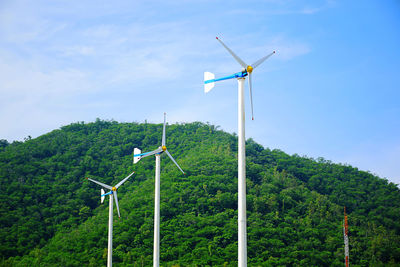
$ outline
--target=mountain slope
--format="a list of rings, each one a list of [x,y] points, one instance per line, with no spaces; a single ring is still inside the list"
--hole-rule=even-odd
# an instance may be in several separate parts
[[[0,253],[3,258],[2,265],[25,266],[53,265],[68,266],[103,266],[106,260],[108,207],[99,203],[99,187],[86,181],[88,176],[109,184],[116,182],[135,169],[136,173],[119,191],[121,219],[114,222],[114,264],[121,266],[130,265],[147,266],[152,264],[154,174],[154,159],[147,158],[132,166],[132,147],[139,147],[145,150],[156,148],[160,142],[162,125],[112,122],[98,120],[92,124],[74,123],[35,139],[9,144],[2,142],[0,153],[1,212]],[[297,156],[290,156],[281,151],[265,149],[250,139],[246,143],[247,163],[248,249],[249,265],[338,266],[343,265],[343,241],[341,224],[344,205],[348,209],[350,232],[350,260],[353,266],[400,264],[400,193],[397,186],[369,173],[321,159],[316,160]],[[161,263],[166,266],[179,265],[237,265],[237,141],[235,136],[221,131],[211,125],[200,123],[171,125],[167,127],[167,147],[188,175],[183,177],[167,157],[162,159],[161,187]]]

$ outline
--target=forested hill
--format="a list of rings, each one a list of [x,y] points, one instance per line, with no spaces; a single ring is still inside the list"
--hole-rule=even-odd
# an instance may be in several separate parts
[[[100,187],[83,178],[90,177],[108,184],[115,184],[131,172],[137,171],[118,191],[121,219],[114,215],[113,259],[115,266],[152,266],[153,237],[154,157],[144,158],[137,165],[132,165],[132,151],[135,146],[147,151],[157,148],[161,140],[162,124],[122,123],[98,120],[93,123],[74,123],[37,138],[9,144],[4,139],[0,143],[0,221],[0,266],[104,266],[106,262],[108,204],[100,205]],[[349,220],[350,260],[351,266],[400,266],[400,192],[397,186],[371,174],[346,165],[335,164],[329,161],[288,155],[281,151],[264,148],[252,140],[248,140],[246,145],[247,161],[248,257],[249,266],[342,266],[344,258],[342,221],[343,207],[347,207]],[[198,123],[168,125],[167,130],[167,148],[187,173],[184,177],[167,157],[163,157],[161,163],[161,248],[160,260],[162,266],[237,266],[237,138],[211,125]]]

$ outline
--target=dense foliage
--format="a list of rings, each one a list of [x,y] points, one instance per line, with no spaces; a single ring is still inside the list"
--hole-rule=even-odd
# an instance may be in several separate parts
[[[135,146],[147,150],[156,148],[160,144],[162,124],[130,123],[97,120],[93,123],[74,123],[37,138],[9,144],[6,140],[0,140],[0,266],[102,266],[106,261],[108,205],[100,205],[100,188],[83,178],[90,177],[112,185],[135,169],[136,173],[119,190],[119,201],[122,219],[114,218],[113,262],[117,266],[150,266],[152,262],[154,173],[154,158],[146,158],[133,166],[132,151]],[[400,192],[397,186],[371,174],[349,166],[336,164],[325,160],[288,155],[281,151],[265,149],[250,139],[246,143],[247,163],[248,266],[342,266],[344,257],[342,223],[344,205],[349,213],[350,263],[354,266],[400,265]],[[161,251],[160,258],[162,266],[237,266],[237,138],[211,125],[199,123],[169,125],[167,129],[167,147],[187,173],[184,177],[168,158],[162,158],[161,187]]]

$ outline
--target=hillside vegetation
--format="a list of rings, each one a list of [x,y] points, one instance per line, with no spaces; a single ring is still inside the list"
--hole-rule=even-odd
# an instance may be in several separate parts
[[[152,266],[153,240],[154,157],[144,158],[137,165],[132,165],[132,151],[135,146],[147,151],[157,148],[161,140],[162,124],[122,123],[98,120],[92,123],[74,123],[34,139],[10,143],[0,140],[0,266],[102,266],[106,265],[108,204],[100,205],[100,187],[83,178],[90,177],[108,184],[115,184],[131,172],[137,172],[118,191],[121,219],[114,215],[113,262],[115,266]],[[349,219],[350,261],[352,266],[400,266],[400,191],[396,185],[371,174],[346,165],[335,164],[327,160],[288,155],[279,150],[270,150],[249,139],[246,144],[247,163],[248,266],[342,266],[344,257],[342,222],[344,205],[348,211]],[[161,163],[161,229],[160,260],[162,266],[237,266],[237,138],[211,125],[200,123],[173,124],[167,127],[167,148],[187,173],[184,177],[167,157],[163,157]]]

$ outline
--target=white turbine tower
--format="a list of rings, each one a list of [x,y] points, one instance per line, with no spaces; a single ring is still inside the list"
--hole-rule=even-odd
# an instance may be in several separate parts
[[[247,266],[247,243],[246,220],[246,182],[245,149],[245,117],[244,94],[244,81],[246,76],[248,75],[250,99],[252,115],[252,120],[254,120],[252,94],[252,73],[254,69],[275,53],[275,51],[259,59],[251,65],[248,65],[241,59],[217,37],[216,38],[228,51],[242,67],[242,71],[233,74],[228,76],[216,79],[214,74],[209,72],[204,72],[204,87],[205,93],[209,92],[214,86],[215,82],[230,79],[237,78],[238,82],[238,266],[241,267]]]
[[[109,195],[109,219],[108,240],[108,244],[107,267],[111,267],[112,265],[112,240],[113,234],[112,236],[113,226],[113,198],[115,199],[115,203],[117,208],[118,216],[119,218],[120,216],[119,206],[118,204],[117,189],[136,172],[133,172],[125,178],[116,185],[114,186],[110,186],[92,179],[88,178],[85,178],[103,187],[101,190],[101,203],[103,203],[106,195]],[[105,192],[103,188],[110,190],[110,192],[106,193]]]
[[[137,163],[140,159],[148,156],[155,155],[156,160],[155,179],[155,198],[154,221],[154,228],[153,261],[153,267],[159,267],[159,254],[160,232],[160,158],[163,153],[167,154],[168,156],[174,163],[183,174],[185,174],[184,172],[168,151],[166,145],[166,115],[164,112],[164,120],[161,146],[155,150],[150,152],[142,153],[140,149],[134,147],[133,164]]]

